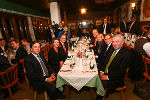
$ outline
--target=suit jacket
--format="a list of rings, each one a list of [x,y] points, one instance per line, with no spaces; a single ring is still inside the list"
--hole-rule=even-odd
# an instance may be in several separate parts
[[[56,28],[54,34],[55,34],[55,38],[58,38],[58,34],[62,31],[63,31],[63,27],[62,29],[58,28]]]
[[[137,35],[138,35],[139,27],[139,23],[136,21],[135,21],[129,30],[129,33],[133,33]],[[129,26],[133,23],[132,22],[131,23],[130,21],[128,26]]]
[[[109,80],[108,79],[108,84],[109,86],[107,87],[116,88],[120,86],[123,86],[124,84],[124,80],[126,72],[127,66],[128,68],[131,60],[130,59],[130,53],[127,48],[126,48],[123,46],[116,55],[112,61],[108,69],[108,73],[107,73]],[[106,56],[104,64],[99,70],[104,72],[107,64],[109,62],[109,58],[110,59],[113,52],[112,50],[110,53],[106,54]],[[112,84],[109,84],[110,83]]]
[[[58,72],[60,68],[60,61],[65,61],[66,58],[65,57],[63,53],[63,50],[60,48],[58,48],[58,53],[56,53],[53,47],[49,50],[48,57],[48,63],[51,65],[55,72]]]
[[[3,72],[4,71],[11,66],[8,60],[5,56],[1,55],[0,56],[0,72]]]
[[[4,72],[6,70],[10,67],[11,67],[11,66],[8,60],[5,56],[1,55],[0,56],[0,72]],[[0,85],[3,85],[4,83],[2,77],[0,75]],[[7,79],[8,76],[5,76],[3,77]],[[10,78],[10,75],[9,76]]]
[[[98,32],[103,34],[104,28],[104,24],[105,23],[101,24],[99,28],[98,27]],[[106,33],[109,33],[107,34],[111,33],[111,25],[107,23],[106,28]]]
[[[11,63],[15,64],[19,62],[19,60],[24,59],[24,57],[26,57],[28,55],[26,50],[20,46],[19,46],[18,50],[17,48],[15,59],[13,59],[12,58]]]
[[[103,49],[102,50],[101,54],[98,55],[98,61],[97,62],[98,62],[98,69],[101,68],[101,66],[103,66],[106,58],[106,55],[107,55],[113,51],[114,51],[114,48],[113,47],[112,44],[108,47],[108,45],[107,46],[104,45]],[[107,49],[108,48],[108,49]]]
[[[50,43],[52,42],[52,37],[51,33],[52,33],[50,29],[48,28],[46,31],[46,33],[48,37],[47,37]]]
[[[30,84],[32,85],[34,89],[38,90],[42,90],[44,88],[43,84],[44,85],[46,81],[44,80],[48,77],[50,76],[43,76],[43,71],[41,66],[40,63],[35,56],[31,53],[31,54],[26,57],[25,58],[24,62],[28,77],[29,77]],[[53,70],[46,60],[43,55],[40,54],[40,56],[44,63],[48,71],[49,75],[50,75],[54,72]]]
[[[124,25],[124,22],[121,22],[120,24],[120,28],[121,32],[125,32],[123,33],[128,32],[128,25],[126,21]],[[126,23],[126,27],[125,25]]]
[[[143,45],[148,42],[148,39],[146,38],[141,38],[135,41],[134,50],[138,52],[142,55],[148,56],[147,55],[147,54],[143,48]]]
[[[8,51],[8,47],[6,46],[4,46],[4,50],[1,48],[1,45],[0,48],[0,54],[5,52],[6,51]]]
[[[64,44],[66,49],[66,53],[65,53],[62,43],[60,43],[60,49],[65,59],[66,60],[68,56],[68,44],[66,43]]]

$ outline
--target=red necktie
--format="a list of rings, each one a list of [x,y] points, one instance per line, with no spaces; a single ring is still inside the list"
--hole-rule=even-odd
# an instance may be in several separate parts
[[[64,43],[63,46],[65,52],[66,54],[66,49]]]
[[[96,40],[95,38],[94,45],[95,47],[96,45]]]

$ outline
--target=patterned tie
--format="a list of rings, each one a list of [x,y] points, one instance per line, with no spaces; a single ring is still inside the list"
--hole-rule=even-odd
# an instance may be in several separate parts
[[[63,46],[65,52],[66,54],[66,49],[64,43]]]
[[[111,63],[115,56],[117,52],[116,50],[115,50],[112,55],[109,61],[106,66],[105,71],[106,74],[107,72],[107,71]]]
[[[38,57],[42,68],[46,76],[50,75],[48,73],[48,71],[43,61],[40,56],[41,55],[36,56]]]

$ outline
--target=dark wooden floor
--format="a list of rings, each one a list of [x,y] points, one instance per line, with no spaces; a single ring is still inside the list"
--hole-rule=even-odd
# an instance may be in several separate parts
[[[33,96],[34,92],[32,88],[28,87],[27,86],[25,81],[23,84],[23,85],[25,88],[25,90],[18,89],[18,90],[14,95],[15,100],[33,100]],[[143,100],[137,96],[133,93],[134,83],[132,82],[128,79],[127,88],[125,94],[125,100]],[[87,90],[88,91],[83,91],[79,93],[78,93],[75,91],[71,89],[71,94],[70,92],[71,98],[71,100],[90,100],[90,96],[89,93],[91,93]],[[119,93],[116,93],[112,94],[108,97],[104,100],[121,100],[121,95]],[[42,94],[38,94],[37,96],[37,100],[44,100],[44,95]],[[0,95],[0,100],[4,100],[5,99],[2,99],[3,94],[1,92]],[[6,99],[5,100],[10,100],[10,98]],[[66,100],[64,99],[58,99],[61,100]],[[95,95],[96,97],[96,92]]]

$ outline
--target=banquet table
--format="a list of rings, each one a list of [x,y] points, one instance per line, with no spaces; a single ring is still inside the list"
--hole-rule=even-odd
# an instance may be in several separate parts
[[[67,54],[71,57],[67,59],[64,63],[62,67],[58,73],[57,76],[56,84],[56,88],[57,88],[61,91],[63,91],[63,86],[65,86],[66,94],[66,99],[69,100],[70,100],[69,87],[71,86],[75,88],[76,90],[80,91],[82,87],[84,87],[85,86],[90,88],[90,100],[94,100],[94,88],[96,88],[98,94],[104,97],[105,91],[102,84],[98,74],[97,66],[96,64],[94,52],[87,49],[86,48],[86,40],[83,41],[79,42],[76,48],[74,48],[74,52],[69,52],[69,54]],[[79,51],[82,52],[82,56],[80,57],[77,56],[77,54]],[[84,51],[88,51],[86,52],[84,54]],[[94,67],[91,67],[92,66]]]

